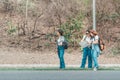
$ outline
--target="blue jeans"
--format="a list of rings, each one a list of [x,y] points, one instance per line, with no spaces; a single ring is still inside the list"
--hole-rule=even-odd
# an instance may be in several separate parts
[[[83,56],[81,66],[81,68],[85,68],[86,60],[88,56],[88,68],[92,68],[92,60],[91,49],[89,47],[85,47],[84,49],[83,47]]]
[[[97,68],[99,67],[98,62],[98,52],[96,50],[92,50],[92,56],[94,64],[94,67]]]
[[[60,62],[60,69],[64,69],[65,68],[64,55],[64,47],[62,46],[58,46],[58,55]]]

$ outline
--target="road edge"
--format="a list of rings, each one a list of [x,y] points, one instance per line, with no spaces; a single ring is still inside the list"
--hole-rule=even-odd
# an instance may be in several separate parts
[[[55,64],[0,64],[0,68],[48,68],[55,67],[59,67],[59,65]],[[105,68],[110,67],[120,67],[120,64],[100,64],[100,67],[107,67]],[[79,68],[81,66],[79,65],[66,65],[66,67],[68,67]],[[87,66],[86,65],[86,67],[87,67]]]

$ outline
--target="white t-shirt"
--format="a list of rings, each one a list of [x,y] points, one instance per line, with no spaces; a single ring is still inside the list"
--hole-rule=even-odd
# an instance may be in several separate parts
[[[89,42],[91,42],[91,37],[89,37],[85,35],[84,34],[82,41],[79,43],[82,48],[84,48],[90,46]]]
[[[99,36],[97,34],[93,39],[92,37],[92,41],[99,40]]]
[[[65,37],[64,36],[60,36],[58,40],[57,41],[58,45],[62,45],[63,44],[61,43],[65,41]]]
[[[85,34],[83,37],[83,41],[84,40],[88,42],[91,42],[91,38],[86,36]]]

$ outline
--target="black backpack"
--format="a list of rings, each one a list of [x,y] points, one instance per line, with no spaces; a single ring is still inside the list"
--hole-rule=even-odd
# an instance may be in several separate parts
[[[62,44],[64,48],[64,49],[68,49],[68,42],[65,40]]]

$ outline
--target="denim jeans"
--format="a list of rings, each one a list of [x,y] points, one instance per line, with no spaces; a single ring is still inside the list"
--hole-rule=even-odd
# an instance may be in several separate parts
[[[81,68],[85,68],[86,60],[88,56],[88,68],[92,68],[92,60],[91,49],[89,47],[85,47],[84,49],[83,47],[83,56],[81,66]]]
[[[100,50],[98,45],[92,45],[92,50],[91,51],[94,64],[94,68],[98,68],[99,66],[98,61],[98,57],[100,53]]]
[[[99,67],[98,64],[98,54],[96,50],[92,50],[92,56],[94,64],[94,67],[98,68]]]
[[[64,55],[64,47],[62,46],[58,46],[58,55],[60,62],[60,69],[64,69],[65,68]]]

